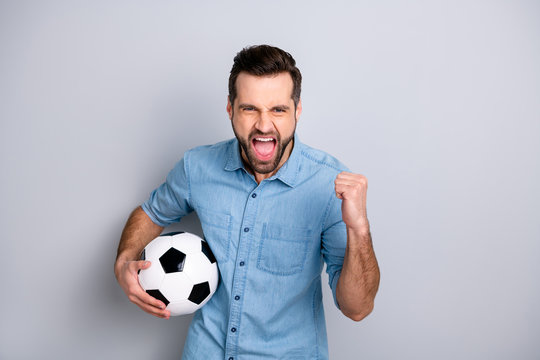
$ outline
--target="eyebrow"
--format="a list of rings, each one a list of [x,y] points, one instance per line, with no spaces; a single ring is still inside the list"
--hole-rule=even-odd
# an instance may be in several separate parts
[[[253,108],[258,109],[258,107],[254,105],[245,103],[243,103],[238,105],[240,109],[247,108]],[[291,108],[287,105],[276,105],[272,107],[271,110],[278,109],[278,108],[281,109],[288,110]]]
[[[254,108],[258,108],[254,105],[249,104],[245,103],[240,104],[238,105],[240,109],[251,107]]]
[[[271,110],[278,109],[288,110],[291,108],[287,105],[277,105],[273,107],[272,106]]]

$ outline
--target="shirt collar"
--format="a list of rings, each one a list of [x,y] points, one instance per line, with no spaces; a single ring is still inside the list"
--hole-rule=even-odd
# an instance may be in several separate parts
[[[227,160],[224,169],[227,171],[234,171],[239,169],[243,169],[243,164],[240,153],[239,147],[239,143],[236,137],[230,143],[230,147],[229,145]]]
[[[295,132],[294,139],[294,144],[293,149],[289,157],[276,174],[266,180],[270,181],[271,180],[278,179],[288,186],[293,187],[296,185],[298,172],[299,172],[300,160],[303,145],[299,140],[298,136]],[[224,169],[227,171],[235,171],[241,169],[245,170],[241,157],[239,142],[235,137],[229,146],[227,160]]]

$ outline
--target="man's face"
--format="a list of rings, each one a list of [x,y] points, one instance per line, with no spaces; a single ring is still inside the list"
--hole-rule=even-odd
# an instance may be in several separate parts
[[[228,100],[227,111],[232,122],[233,130],[241,146],[243,160],[248,163],[255,174],[266,174],[265,178],[274,174],[288,158],[292,149],[295,129],[297,120],[301,112],[301,102],[295,107],[291,96],[293,88],[293,82],[289,73],[285,72],[268,76],[254,76],[243,72],[238,75],[236,82],[237,97],[232,105]]]

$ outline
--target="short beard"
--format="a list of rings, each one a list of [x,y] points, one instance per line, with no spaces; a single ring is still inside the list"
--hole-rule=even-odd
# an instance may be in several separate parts
[[[248,139],[245,139],[239,136],[232,121],[233,131],[238,141],[246,156],[248,164],[252,171],[261,174],[266,174],[274,172],[278,168],[286,148],[294,138],[296,126],[296,120],[295,123],[295,127],[291,136],[281,141],[280,133],[271,133],[265,134],[259,131],[255,131],[250,134]],[[276,138],[276,152],[274,160],[268,163],[258,160],[251,146],[253,138],[260,136],[272,136]]]

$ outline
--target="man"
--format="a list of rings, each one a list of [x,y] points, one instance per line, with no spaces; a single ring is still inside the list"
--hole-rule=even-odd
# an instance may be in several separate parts
[[[205,237],[217,259],[221,278],[217,291],[208,303],[194,315],[184,347],[183,359],[328,359],[328,352],[321,289],[321,273],[324,259],[336,306],[349,318],[358,322],[371,312],[379,282],[379,270],[372,246],[366,211],[367,180],[364,176],[343,171],[345,167],[331,156],[302,144],[294,133],[302,108],[300,97],[301,75],[291,55],[278,48],[262,45],[246,48],[237,54],[230,74],[227,110],[236,138],[210,146],[203,146],[188,151],[169,174],[164,184],[152,192],[149,200],[131,214],[121,237],[115,269],[118,281],[131,301],[150,314],[163,318],[170,317],[162,302],[146,294],[138,284],[136,271],[152,266],[147,262],[137,260],[142,249],[167,226],[194,210],[199,217]]]

